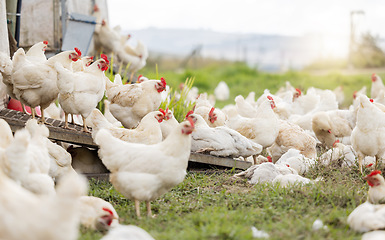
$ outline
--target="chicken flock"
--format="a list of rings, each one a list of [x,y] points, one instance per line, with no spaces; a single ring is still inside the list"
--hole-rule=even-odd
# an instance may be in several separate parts
[[[273,95],[268,89],[257,100],[253,91],[247,97],[237,96],[232,104],[219,110],[204,92],[198,96],[189,95],[194,106],[181,123],[176,120],[172,109],[160,109],[161,102],[168,101],[166,79],[148,79],[142,76],[134,84],[123,84],[120,74],[116,74],[114,81],[110,81],[104,73],[109,67],[108,57],[103,54],[96,61],[90,56],[82,56],[80,49],[65,51],[48,59],[43,55],[48,43],[44,41],[35,44],[26,52],[20,47],[11,58],[0,52],[0,76],[10,97],[22,103],[21,111],[30,108],[32,117],[24,127],[13,134],[8,123],[0,119],[0,186],[6,194],[0,194],[0,208],[16,221],[8,220],[0,223],[0,239],[77,239],[79,225],[92,229],[109,232],[103,239],[111,239],[125,235],[136,234],[144,239],[153,239],[150,235],[138,227],[120,225],[118,213],[110,203],[100,198],[87,196],[87,182],[80,172],[88,172],[87,164],[75,162],[76,156],[89,153],[75,150],[64,143],[54,142],[49,139],[49,129],[44,125],[46,116],[54,117],[65,121],[64,128],[68,128],[69,115],[82,117],[83,131],[89,132],[92,127],[92,138],[99,148],[97,154],[101,160],[100,167],[110,171],[110,182],[124,197],[134,201],[136,217],[141,217],[140,202],[146,202],[147,216],[152,217],[151,201],[157,199],[185,179],[190,152],[202,153],[253,162],[250,168],[233,176],[236,178],[246,178],[251,184],[268,183],[278,184],[282,187],[289,187],[296,184],[315,184],[322,179],[308,179],[303,176],[314,164],[336,164],[342,167],[350,167],[357,164],[363,174],[363,167],[374,169],[365,177],[369,185],[368,200],[352,212],[347,220],[351,228],[362,233],[385,228],[385,181],[377,167],[385,159],[385,108],[383,104],[385,88],[380,77],[373,73],[371,99],[366,94],[366,88],[355,94],[352,105],[347,109],[339,109],[343,96],[339,87],[333,91],[309,88],[305,94],[288,83]],[[230,93],[222,81],[215,92],[219,99],[226,99]],[[50,231],[40,228],[34,218],[51,226]],[[18,222],[19,232],[12,231],[9,222]],[[97,108],[97,104],[103,100],[105,105],[104,114]],[[23,217],[26,210],[33,211],[31,219]],[[37,119],[36,107],[40,107],[41,119]],[[325,149],[324,153],[318,157],[319,148]],[[366,214],[373,222],[365,221]],[[96,162],[88,165],[96,168]],[[99,30],[102,35],[104,23]]]

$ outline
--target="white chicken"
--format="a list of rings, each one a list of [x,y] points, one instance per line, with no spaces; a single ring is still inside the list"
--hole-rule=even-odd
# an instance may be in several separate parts
[[[107,99],[104,99],[104,117],[111,123],[115,126],[118,127],[123,127],[123,126],[120,121],[117,120],[112,114],[109,109],[110,103]]]
[[[270,162],[266,162],[258,165],[253,165],[246,170],[237,174],[234,175],[234,177],[239,178],[243,178],[248,179],[248,182],[252,184],[265,183],[271,183],[276,177],[280,175],[291,174],[299,174],[292,168],[287,166],[277,165],[274,164]]]
[[[129,129],[116,127],[108,121],[98,109],[94,109],[87,120],[92,128],[93,130],[92,135],[94,139],[98,131],[103,128],[108,130],[111,134],[113,136],[124,141],[136,143],[149,144],[153,144],[158,143],[162,141],[162,133],[161,129],[160,124],[163,120],[164,116],[162,112],[158,111],[154,111],[147,114],[142,118],[138,126],[134,129]]]
[[[278,119],[273,110],[275,106],[275,104],[272,98],[268,98],[258,107],[258,111],[257,115],[253,118],[245,118],[238,115],[229,118],[226,125],[231,128],[237,131],[246,137],[261,145],[265,148],[271,146],[275,141],[278,135],[279,131],[279,123]]]
[[[120,51],[122,50],[116,52],[117,60],[121,62],[125,65],[129,65],[128,70],[131,74],[130,77],[130,81],[132,82],[134,74],[141,69],[146,65],[146,61],[148,57],[148,50],[146,46],[140,41],[137,41],[137,44],[135,48],[133,48],[129,45],[127,43],[124,47],[124,51]]]
[[[92,64],[83,71],[77,72],[73,72],[63,67],[60,63],[56,63],[55,67],[58,73],[57,76],[57,86],[59,90],[59,102],[65,114],[65,128],[69,128],[68,123],[68,114],[79,114],[82,116],[83,124],[83,131],[89,132],[85,119],[97,105],[99,101],[103,98],[105,89],[105,82],[109,81],[104,73],[108,68],[109,62],[106,56],[102,54],[101,58]]]
[[[375,99],[375,98],[379,97],[380,93],[384,94],[385,92],[385,87],[383,82],[381,78],[381,77],[374,73],[373,73],[371,77],[372,82],[371,89],[371,98]]]
[[[312,128],[319,141],[327,147],[330,148],[336,140],[338,138],[350,137],[352,131],[355,126],[357,110],[351,109],[353,110],[340,110],[322,111],[314,113],[312,117]]]
[[[279,131],[277,136],[274,142],[267,150],[272,158],[273,162],[275,162],[285,153],[290,149],[296,149],[307,158],[311,158],[315,159],[317,155],[316,144],[317,143],[315,139],[305,131],[297,125],[284,120],[279,120],[279,128],[278,126]]]
[[[359,106],[358,108],[356,125],[352,132],[351,137],[351,142],[354,149],[358,153],[358,158],[359,168],[362,174],[362,162],[365,156],[376,156],[376,163],[384,159],[385,155],[385,125],[383,124],[385,121],[385,113],[378,108],[364,95],[359,95]]]
[[[314,181],[304,177],[297,174],[289,174],[283,175],[281,174],[274,178],[274,179],[272,182],[272,184],[279,184],[280,187],[287,187],[297,185],[302,185],[313,184],[314,182]]]
[[[76,47],[74,51],[66,51],[58,54],[50,58],[44,62],[32,62],[27,59],[23,49],[21,48],[13,55],[13,72],[12,76],[13,86],[13,91],[17,99],[18,99],[24,104],[31,107],[33,119],[35,116],[35,107],[40,106],[42,115],[41,122],[45,123],[44,114],[44,109],[48,107],[58,96],[57,79],[57,73],[54,67],[56,62],[60,62],[64,68],[70,69],[72,61],[76,61],[81,57],[81,52]]]
[[[199,107],[195,108],[194,113],[201,115],[202,117],[210,127],[213,127],[224,126],[227,119],[227,116],[219,109],[212,107],[211,108],[204,106]]]
[[[147,216],[152,216],[150,202],[171,189],[173,187],[183,181],[186,175],[186,171],[191,148],[191,134],[194,129],[194,121],[189,117],[187,121],[182,122],[163,142],[157,144],[149,145],[125,142],[112,136],[108,130],[102,129],[98,132],[95,138],[95,142],[99,147],[99,155],[105,166],[111,171],[110,180],[114,187],[127,198],[135,201],[135,208],[137,216],[140,217],[139,201],[146,201],[147,211]]]
[[[242,97],[244,96],[239,95],[235,97],[235,103],[236,109],[239,115],[243,117],[252,118],[256,116],[257,114],[257,109],[251,104]]]
[[[110,106],[110,110],[114,117],[122,123],[125,128],[133,128],[137,126],[142,118],[149,112],[157,110],[161,103],[161,92],[165,90],[166,86],[166,81],[162,76],[161,80],[151,80],[136,84],[130,84],[122,85],[121,78],[118,73],[115,77],[114,83],[107,79],[106,82],[106,96],[111,103]]]
[[[376,169],[362,179],[367,180],[367,182],[369,186],[368,196],[367,201],[373,204],[384,204],[385,202],[385,182],[384,178],[381,174],[381,171],[377,170]]]
[[[214,94],[216,99],[220,101],[224,101],[229,99],[230,95],[230,90],[228,86],[225,81],[220,81],[217,86],[214,90]]]
[[[300,151],[296,149],[289,149],[286,153],[281,156],[275,164],[277,165],[288,166],[296,170],[299,175],[303,175],[304,174],[313,166],[314,166],[316,162],[315,158],[308,158],[303,155],[302,155]]]
[[[367,201],[359,206],[351,212],[347,219],[347,222],[352,229],[358,232],[366,232],[374,230],[385,229],[385,204],[372,204]]]
[[[154,239],[151,235],[141,228],[133,225],[118,225],[118,226],[111,229],[110,229],[108,233],[99,240],[154,240]]]
[[[44,62],[47,60],[45,53],[48,43],[48,41],[43,41],[35,44],[26,52],[26,56],[29,61]]]
[[[160,125],[162,133],[162,140],[164,140],[173,130],[175,128],[179,125],[179,123],[175,118],[172,111],[167,108],[166,110],[160,109],[158,110],[160,111],[164,114],[164,118]]]
[[[209,127],[205,121],[200,115],[192,113],[187,116],[190,117],[194,120],[195,126],[195,131],[191,134],[192,138],[192,142],[191,151],[196,152],[207,152],[212,155],[220,157],[230,157],[235,158],[240,156],[245,158],[251,156],[259,154],[262,150],[262,146],[256,143],[245,137],[236,131],[225,126],[221,126],[213,128]]]
[[[89,228],[95,230],[104,231],[117,226],[119,223],[119,217],[116,211],[112,205],[108,202],[100,198],[92,196],[83,196],[79,198],[80,204],[80,222],[84,227]]]
[[[72,164],[72,158],[70,154],[64,148],[57,144],[47,139],[47,147],[50,159],[50,166],[48,175],[50,176],[56,181],[65,175],[71,173],[76,173],[71,164]]]
[[[49,197],[39,197],[27,191],[19,186],[13,181],[4,175],[0,169],[0,211],[8,217],[0,219],[0,238],[10,240],[28,239],[33,240],[46,240],[50,239],[61,240],[75,240],[78,238],[79,224],[79,204],[78,200],[80,196],[86,194],[87,188],[86,180],[75,176],[66,176],[57,187],[57,194]]]
[[[377,230],[379,231],[374,231],[368,232],[362,235],[362,236],[361,240],[381,240],[385,239],[385,231],[383,230]]]
[[[319,158],[319,162],[324,165],[326,166],[332,163],[339,163],[337,164],[343,167],[348,167],[353,166],[356,162],[357,155],[352,146],[350,145],[345,145],[339,142],[337,139],[333,145],[333,148],[329,149],[328,151],[323,153]]]

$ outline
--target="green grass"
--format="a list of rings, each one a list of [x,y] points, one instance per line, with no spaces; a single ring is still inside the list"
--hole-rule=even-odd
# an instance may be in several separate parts
[[[351,169],[325,168],[317,165],[305,176],[313,179],[323,176],[323,180],[313,185],[302,187],[297,186],[285,189],[268,184],[249,185],[245,180],[236,180],[231,177],[235,172],[225,170],[189,171],[183,182],[152,203],[152,211],[158,216],[154,219],[144,218],[137,219],[134,210],[134,204],[117,192],[109,182],[90,180],[90,195],[97,196],[111,202],[120,216],[121,224],[134,224],[146,230],[156,239],[252,239],[251,226],[269,233],[271,239],[360,239],[362,235],[349,229],[346,220],[351,211],[365,200],[368,187],[355,167]],[[219,64],[214,63],[201,69],[187,69],[181,72],[157,70],[149,66],[139,72],[150,79],[164,77],[172,89],[178,89],[179,84],[189,78],[194,78],[194,84],[203,92],[212,93],[219,82],[223,80],[229,85],[231,93],[230,100],[216,103],[216,107],[222,107],[227,104],[234,103],[234,97],[240,94],[245,96],[251,91],[256,92],[256,97],[260,96],[266,88],[273,93],[288,81],[295,87],[305,90],[312,86],[323,89],[333,89],[340,85],[344,85],[345,99],[345,107],[351,104],[353,91],[366,85],[369,94],[371,82],[369,74],[346,75],[336,72],[315,76],[305,72],[288,72],[284,74],[264,73],[240,63],[232,64],[227,63]],[[101,239],[102,233],[81,228],[81,235],[79,239]],[[328,226],[327,230],[312,231],[312,224],[318,217]],[[181,102],[175,102],[179,112],[184,112]],[[141,209],[144,215],[145,208],[143,203]],[[378,73],[383,78],[385,73]]]
[[[120,216],[122,224],[133,224],[141,227],[147,231],[156,239],[252,239],[251,226],[261,229],[269,233],[271,239],[360,239],[361,234],[351,231],[346,222],[347,217],[354,208],[366,200],[367,185],[362,179],[356,168],[350,169],[341,169],[317,166],[305,176],[314,179],[322,175],[323,180],[315,184],[302,187],[281,188],[270,184],[263,184],[251,185],[244,180],[231,178],[235,171],[223,170],[189,171],[184,181],[167,193],[152,203],[152,211],[158,216],[153,219],[145,217],[137,219],[134,210],[133,202],[122,197],[109,182],[90,180],[90,195],[98,196],[112,203]],[[91,230],[81,229],[81,239],[99,239],[103,234]],[[318,217],[328,226],[327,230],[312,231],[312,224]],[[143,203],[140,208],[145,215],[145,207]]]

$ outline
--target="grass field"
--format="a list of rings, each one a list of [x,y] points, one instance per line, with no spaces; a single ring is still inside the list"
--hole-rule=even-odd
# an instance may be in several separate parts
[[[365,201],[368,188],[357,168],[343,169],[336,167],[322,167],[317,165],[304,176],[313,179],[322,177],[321,181],[304,187],[296,186],[287,189],[269,184],[250,185],[246,180],[231,178],[238,170],[209,169],[204,171],[189,170],[185,180],[169,192],[152,203],[152,208],[157,217],[153,219],[147,218],[137,219],[134,210],[134,205],[132,201],[126,199],[116,191],[110,183],[105,181],[90,181],[90,195],[100,197],[112,203],[120,216],[122,224],[132,224],[141,227],[147,231],[156,239],[253,239],[251,227],[266,231],[270,235],[270,239],[360,239],[362,235],[351,230],[346,222],[347,217],[355,207]],[[290,72],[283,74],[262,73],[243,64],[232,64],[214,65],[199,69],[180,72],[170,71],[156,73],[153,68],[146,68],[140,73],[153,79],[158,75],[166,78],[168,84],[175,88],[188,77],[195,77],[194,85],[202,92],[212,93],[219,81],[225,81],[231,89],[231,95],[230,100],[223,102],[217,102],[216,107],[222,107],[227,104],[232,103],[235,96],[240,94],[245,96],[251,91],[255,91],[257,97],[263,93],[264,89],[268,89],[273,93],[288,81],[294,86],[305,90],[311,86],[324,89],[333,89],[340,85],[344,85],[345,99],[344,107],[350,106],[352,98],[352,93],[366,85],[370,94],[370,73],[360,73],[352,75],[345,75],[338,72],[319,75],[314,75],[304,72]],[[80,239],[100,239],[103,233],[82,229]],[[312,224],[317,219],[321,219],[328,228],[316,231],[312,231]],[[145,213],[145,208],[143,203],[141,212]],[[381,77],[385,74],[377,71]]]
[[[144,217],[137,219],[134,210],[134,205],[132,201],[124,199],[108,181],[91,181],[90,195],[98,196],[112,203],[120,216],[122,224],[133,224],[141,227],[147,231],[156,239],[253,239],[251,230],[252,226],[265,231],[270,235],[270,239],[360,239],[361,235],[349,229],[346,220],[352,210],[366,199],[367,185],[361,178],[357,168],[351,169],[343,169],[316,166],[305,176],[314,179],[322,176],[324,179],[314,184],[302,187],[281,188],[276,185],[266,184],[250,185],[246,180],[232,178],[233,174],[240,171],[230,170],[209,169],[204,171],[189,170],[186,179],[171,191],[152,203],[153,213],[157,215],[154,219]],[[80,239],[99,239],[103,233],[82,229],[82,235]],[[312,224],[317,219],[321,219],[328,228],[316,231],[312,231]],[[141,210],[145,214],[145,207],[143,203]]]

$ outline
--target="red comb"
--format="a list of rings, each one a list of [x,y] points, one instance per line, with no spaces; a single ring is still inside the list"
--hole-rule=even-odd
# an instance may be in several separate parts
[[[44,40],[46,41],[43,41],[43,44],[48,45],[48,41]]]
[[[212,115],[215,109],[216,108],[212,107],[209,113],[209,115]]]
[[[139,80],[143,75],[139,75],[137,79],[138,82]]]
[[[93,60],[94,58],[94,56],[91,56],[90,59]]]
[[[105,54],[101,54],[101,58],[105,60],[107,63],[108,65],[109,63],[109,62],[108,58]]]
[[[165,88],[166,86],[166,81],[162,76],[161,79],[161,83],[162,83]]]
[[[381,171],[379,170],[375,170],[373,171],[368,175],[369,177],[379,174],[381,174]]]
[[[270,100],[273,100],[272,96],[269,95],[269,96],[266,97]]]
[[[373,103],[375,101],[371,98],[368,100]]]
[[[335,147],[336,143],[337,143],[341,142],[337,139],[333,144],[333,147]]]
[[[169,108],[167,107],[165,111],[166,113],[169,112]]]
[[[271,156],[267,156],[268,162],[272,162],[272,160]]]
[[[165,117],[166,113],[162,108],[159,108],[159,110]]]
[[[373,82],[374,81],[376,80],[376,74],[374,72],[371,77]]]
[[[111,214],[109,215],[114,215],[112,211],[109,209],[104,207],[104,208],[101,209],[105,211],[109,213]]]
[[[185,119],[186,118],[187,118],[192,114],[195,112],[192,110],[190,110],[186,115]]]
[[[74,49],[79,56],[80,57],[82,53],[81,52],[79,48],[75,47]]]
[[[187,119],[190,123],[192,128],[194,128],[194,122],[192,118],[191,117],[187,117]]]
[[[370,167],[374,164],[372,163],[371,163],[367,165],[366,168]]]
[[[296,88],[295,90],[297,91],[300,96],[302,93],[300,89]]]

